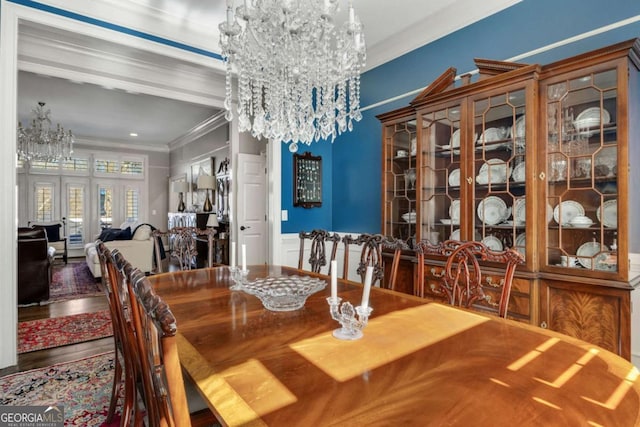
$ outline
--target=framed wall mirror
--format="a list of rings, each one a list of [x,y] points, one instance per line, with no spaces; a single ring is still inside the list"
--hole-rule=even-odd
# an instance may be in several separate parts
[[[294,154],[294,171],[293,175],[294,179],[294,189],[293,205],[297,207],[309,208],[322,206],[322,161],[321,156],[313,156],[309,151],[303,154]]]

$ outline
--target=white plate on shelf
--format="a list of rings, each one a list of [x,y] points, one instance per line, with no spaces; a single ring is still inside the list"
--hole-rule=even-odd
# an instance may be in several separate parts
[[[460,186],[460,169],[458,168],[451,171],[448,178],[449,185],[453,187],[457,187]]]
[[[523,148],[525,147],[526,126],[525,119],[525,115],[521,115],[516,121],[513,127],[512,126],[511,134],[515,139],[516,146]]]
[[[460,200],[453,200],[449,209],[449,215],[453,223],[459,223],[460,217]]]
[[[490,249],[496,251],[502,251],[503,249],[503,245],[499,238],[495,236],[491,235],[485,237],[482,241],[482,243]]]
[[[513,207],[513,217],[516,224],[521,225],[526,223],[526,203],[524,198],[520,199],[515,199]]]
[[[613,199],[605,202],[600,206],[596,212],[597,219],[606,227],[614,228],[617,227],[617,199]]]
[[[514,247],[518,252],[524,256],[525,256],[526,244],[526,234],[522,233],[517,236],[515,240]]]
[[[481,167],[479,171],[479,176],[485,176],[489,177],[489,181],[493,183],[505,183],[511,174],[511,169],[508,165],[508,163],[501,159],[497,158],[491,158],[486,161]]]
[[[572,200],[568,200],[560,203],[555,207],[553,217],[556,222],[561,225],[568,225],[572,219],[576,216],[584,216],[585,212],[584,207],[578,202]]]
[[[605,252],[610,249],[605,245],[601,246],[599,242],[592,241],[594,242],[587,242],[579,247],[576,253],[578,261],[581,265],[588,269],[592,269],[592,261],[596,262],[595,269],[607,269],[605,264],[604,267],[598,267],[607,259],[607,255]]]
[[[456,129],[452,134],[449,142],[451,147],[455,148],[459,148],[460,146],[460,129]]]
[[[602,124],[608,124],[610,121],[610,116],[609,112],[605,109],[601,109],[598,107],[592,107],[586,109],[579,114],[575,119],[573,124],[576,129],[580,132],[584,131],[591,128],[598,127]],[[590,135],[596,132],[596,130],[593,130],[587,133]]]
[[[515,167],[512,172],[511,177],[514,182],[524,182],[526,178],[525,169],[525,162],[522,162],[515,166]]]
[[[481,136],[477,139],[476,144],[480,145],[484,143],[489,143],[493,142],[498,141],[506,137],[506,132],[505,130],[493,127],[485,129]]]
[[[460,231],[461,230],[457,229],[453,231],[449,237],[449,240],[460,240]],[[481,237],[478,231],[476,229],[475,234],[475,241],[480,241]]]
[[[477,215],[484,224],[491,225],[495,225],[501,222],[508,217],[508,210],[505,202],[501,198],[494,196],[490,196],[480,201],[477,208]]]

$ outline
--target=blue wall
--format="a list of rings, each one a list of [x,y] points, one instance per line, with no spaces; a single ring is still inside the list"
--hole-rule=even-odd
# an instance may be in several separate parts
[[[374,103],[425,87],[449,67],[454,66],[460,74],[476,69],[472,58],[482,58],[503,60],[590,32],[627,19],[640,17],[640,0],[612,0],[605,2],[598,0],[524,0],[518,4],[369,71],[362,75],[361,105],[365,108]],[[283,233],[322,228],[338,231],[361,232],[381,232],[381,126],[375,115],[407,105],[413,96],[364,111],[362,121],[355,124],[354,131],[338,137],[331,148],[322,156],[325,176],[330,172],[328,165],[332,162],[332,191],[325,190],[325,201],[321,211],[307,210],[292,207],[291,192],[291,163],[285,160],[290,154],[283,150],[282,199],[283,209],[288,209],[290,221],[281,223]],[[619,28],[611,29],[523,59],[516,62],[545,64],[597,48],[640,36],[640,22],[632,22]],[[325,150],[324,144],[313,144],[313,151]],[[332,204],[328,199],[331,194]]]

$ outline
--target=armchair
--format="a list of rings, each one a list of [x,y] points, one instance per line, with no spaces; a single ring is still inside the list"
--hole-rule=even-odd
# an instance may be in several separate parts
[[[43,229],[46,231],[48,241],[50,246],[56,249],[56,256],[61,257],[65,264],[67,264],[68,256],[67,248],[66,225],[66,218],[64,217],[59,221],[38,223],[31,220],[28,224],[29,227]]]
[[[18,304],[26,304],[37,303],[48,300],[50,295],[50,286],[52,275],[51,265],[55,254],[55,249],[49,246],[47,238],[46,231],[42,229],[18,228]]]

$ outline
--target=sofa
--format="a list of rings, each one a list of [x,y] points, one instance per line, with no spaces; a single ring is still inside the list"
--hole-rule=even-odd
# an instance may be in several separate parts
[[[50,295],[50,286],[52,275],[52,265],[55,254],[55,249],[49,245],[45,229],[19,228],[17,236],[18,256],[18,304],[24,305],[38,303],[48,300]]]
[[[153,269],[154,247],[152,236],[151,237],[152,227],[148,224],[141,224],[132,231],[130,226],[123,229],[105,229],[97,239],[103,241],[106,247],[112,251],[116,249],[135,267],[146,273],[150,273]],[[95,279],[101,277],[101,272],[98,254],[94,243],[89,243],[84,246],[86,262]]]

